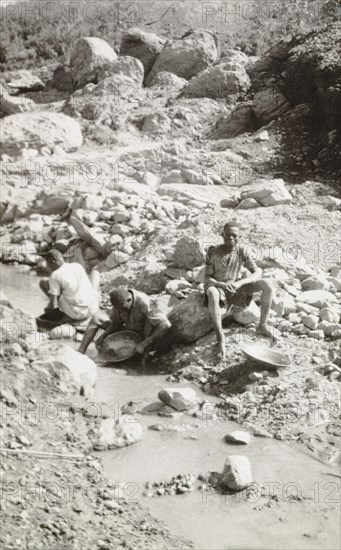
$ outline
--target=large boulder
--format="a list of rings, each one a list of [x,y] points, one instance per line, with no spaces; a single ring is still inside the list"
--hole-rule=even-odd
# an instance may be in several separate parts
[[[0,118],[2,118],[14,114],[28,112],[33,111],[36,103],[32,100],[23,96],[11,96],[4,86],[0,84]]]
[[[252,475],[250,462],[247,456],[231,455],[233,456],[228,456],[224,466],[222,477],[222,485],[232,490],[236,491],[240,491],[252,483]]]
[[[183,300],[176,306],[172,310],[168,316],[168,318],[172,326],[170,330],[172,333],[174,341],[190,343],[197,340],[209,332],[213,328],[208,309],[203,303],[204,298],[202,292],[193,292],[189,297]]]
[[[248,325],[254,323],[258,323],[260,318],[260,310],[255,302],[251,302],[251,303],[248,307],[244,308],[233,306],[233,319],[237,322],[242,325]]]
[[[101,450],[99,451],[115,448],[121,448],[138,442],[143,437],[143,427],[138,421],[128,414],[127,416],[119,419],[109,418],[102,421],[99,426],[89,432],[88,435],[92,443],[94,450]]]
[[[72,70],[69,66],[63,65],[59,65],[55,70],[51,79],[50,86],[54,88],[59,91],[67,92],[71,93],[74,91],[74,87],[72,75]]]
[[[158,397],[162,403],[175,409],[179,411],[189,410],[197,403],[196,394],[194,390],[190,388],[179,388],[175,389],[171,388],[167,388],[158,392]]]
[[[76,88],[80,88],[91,82],[97,82],[98,78],[98,72],[105,64],[113,62],[117,59],[117,55],[113,48],[105,41],[96,37],[86,37],[78,40],[71,54],[70,65],[72,72],[74,84]]]
[[[202,243],[198,240],[192,237],[184,236],[177,241],[175,247],[172,259],[172,263],[174,267],[180,268],[191,269],[198,266],[202,265],[204,261],[204,254],[203,247]]]
[[[255,114],[260,123],[264,124],[269,122],[277,118],[286,112],[290,109],[290,104],[284,95],[276,90],[271,88],[259,91],[254,97],[252,106]]]
[[[123,57],[118,57],[116,61],[104,65],[100,70],[98,76],[99,80],[113,74],[118,74],[126,76],[130,78],[134,81],[141,85],[142,85],[144,78],[144,67],[141,61],[134,57],[130,56],[121,56]]]
[[[60,344],[51,344],[48,349],[44,349],[38,354],[37,358],[36,365],[41,364],[41,366],[48,370],[50,364],[53,371],[56,367],[56,365],[66,369],[69,373],[76,386],[77,390],[86,397],[91,397],[93,394],[97,377],[97,367],[93,360],[89,357],[76,351],[70,347]]]
[[[331,285],[330,281],[327,280],[326,277],[320,274],[317,274],[317,275],[309,277],[301,282],[302,289],[305,291],[314,290],[326,290],[328,291],[330,289]]]
[[[15,72],[15,77],[6,83],[9,89],[10,93],[15,94],[30,92],[38,92],[44,90],[45,86],[38,76],[27,70],[20,70]]]
[[[308,290],[303,292],[297,296],[297,301],[311,305],[316,307],[320,309],[327,307],[331,304],[338,303],[337,297],[332,293],[325,290]]]
[[[241,65],[247,65],[249,61],[249,57],[244,53],[242,51],[229,48],[223,48],[220,55],[220,59],[219,62],[225,62],[227,61],[237,63]]]
[[[79,237],[87,243],[98,252],[99,255],[104,255],[106,243],[105,234],[96,230],[95,228],[91,228],[74,216],[70,216],[70,222],[76,231]]]
[[[65,214],[69,208],[70,198],[69,194],[61,192],[57,194],[51,193],[47,193],[43,190],[37,197],[34,203],[30,209],[30,213],[38,213],[42,215]]]
[[[245,68],[241,65],[229,68],[223,64],[219,64],[207,68],[192,78],[183,91],[184,97],[206,97],[214,99],[225,99],[232,95],[238,95],[246,91],[250,86],[250,80]]]
[[[82,133],[79,123],[66,115],[59,113],[40,112],[42,113],[24,113],[11,115],[5,118],[2,123],[1,134],[2,139],[1,148],[1,154],[5,154],[17,156],[27,147],[38,150],[46,146],[52,148],[58,145],[68,152],[76,151],[82,144]]]
[[[253,199],[257,200],[260,204],[267,207],[272,206],[283,204],[289,204],[293,199],[291,195],[285,186],[285,182],[281,179],[275,179],[270,181],[265,185],[258,186],[251,190],[242,192],[241,197],[242,200],[247,199]]]
[[[37,329],[35,318],[33,316],[19,308],[13,308],[10,304],[6,305],[6,301],[2,301],[0,308],[0,342],[12,342],[17,340],[18,338],[25,339],[28,335],[36,333]]]
[[[182,89],[187,82],[186,79],[178,77],[177,75],[168,71],[161,71],[148,80],[148,87],[153,88],[158,88],[162,89],[167,88],[178,91]]]
[[[142,62],[146,76],[149,74],[154,64],[157,57],[163,49],[165,42],[166,41],[153,33],[149,33],[137,28],[130,28],[123,35],[120,50],[120,54],[123,56],[131,56],[137,58]]]
[[[193,30],[186,33],[182,38],[172,42],[168,42],[156,60],[151,72],[148,78],[147,83],[154,78],[156,74],[162,71],[168,71],[188,80],[205,69],[217,60],[218,51],[217,48],[217,40],[214,34],[208,31],[200,30]]]
[[[226,117],[218,120],[217,125],[210,136],[211,139],[225,139],[234,137],[245,132],[250,132],[254,130],[255,124],[254,114],[251,105],[243,105],[238,107]]]
[[[129,77],[122,74],[114,74],[101,80],[97,85],[93,84],[89,84],[74,93],[65,104],[63,108],[63,112],[71,116],[80,116],[84,119],[89,120],[96,120],[96,122],[108,125],[112,129],[124,128],[131,109],[131,103],[138,103],[141,101],[142,89],[138,83]]]

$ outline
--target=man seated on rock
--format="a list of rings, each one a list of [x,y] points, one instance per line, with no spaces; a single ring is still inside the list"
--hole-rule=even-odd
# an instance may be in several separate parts
[[[225,223],[222,235],[224,244],[210,248],[207,254],[205,274],[205,305],[208,305],[211,318],[216,332],[218,344],[218,359],[225,359],[225,346],[220,307],[226,307],[228,311],[231,305],[246,307],[251,303],[254,293],[261,293],[261,314],[257,333],[264,336],[275,338],[274,329],[267,324],[273,295],[273,285],[271,281],[261,277],[263,271],[258,268],[254,260],[245,247],[239,244],[240,228],[236,222]],[[240,279],[239,275],[242,267],[246,267],[251,272],[250,276]]]
[[[70,263],[66,263],[60,251],[52,248],[45,256],[48,269],[51,273],[49,279],[43,279],[40,283],[40,288],[50,297],[50,302],[46,309],[48,313],[43,318],[56,326],[68,323],[74,324],[91,318],[93,314],[97,311],[99,306],[98,302],[99,298],[98,292],[99,280],[97,277],[90,278],[81,264],[76,262]]]
[[[135,290],[123,287],[119,287],[109,292],[110,300],[113,307],[108,311],[98,311],[91,320],[86,330],[78,351],[84,354],[95,337],[99,328],[105,330],[95,343],[98,350],[107,336],[115,332],[122,330],[130,330],[139,334],[143,339],[142,343],[138,346],[136,351],[140,354],[144,356],[147,351],[151,351],[165,334],[167,330],[171,325],[167,318],[146,294]]]

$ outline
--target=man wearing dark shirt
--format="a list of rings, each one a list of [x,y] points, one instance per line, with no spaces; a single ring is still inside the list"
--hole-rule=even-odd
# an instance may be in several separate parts
[[[246,248],[238,244],[240,233],[240,229],[237,223],[231,222],[224,225],[223,235],[224,245],[209,248],[206,260],[205,279],[205,302],[208,306],[217,337],[218,345],[218,355],[220,359],[225,359],[225,345],[221,317],[220,306],[234,306],[245,307],[250,304],[254,293],[261,293],[261,310],[260,321],[257,332],[264,336],[275,338],[274,330],[267,323],[273,296],[273,284],[269,279],[261,278],[262,270],[256,264]],[[239,279],[241,267],[245,267],[252,273],[247,278]]]
[[[154,303],[152,299],[142,292],[137,291],[134,289],[119,287],[110,292],[110,299],[112,307],[108,312],[99,310],[92,318],[86,330],[78,351],[81,353],[85,353],[89,345],[94,339],[100,327],[105,331],[96,342],[96,345],[99,350],[105,338],[112,333],[122,330],[130,330],[136,332],[141,336],[143,341],[138,346],[136,351],[142,355],[153,347],[164,335],[166,331],[171,325],[167,318]]]

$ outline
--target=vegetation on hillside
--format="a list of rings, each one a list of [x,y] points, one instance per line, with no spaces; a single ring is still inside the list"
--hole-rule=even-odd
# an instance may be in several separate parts
[[[2,37],[0,45],[0,70],[4,71],[22,68],[38,67],[53,61],[67,62],[72,46],[77,38],[84,36],[96,36],[107,40],[114,48],[118,48],[122,32],[129,27],[136,26],[169,37],[182,35],[191,27],[201,27],[214,30],[219,34],[222,45],[238,47],[250,55],[256,55],[262,53],[274,42],[286,34],[308,29],[337,19],[340,9],[340,0],[332,0],[325,2],[318,0],[282,0],[282,2],[270,2],[241,0],[235,3],[218,1],[214,2],[205,2],[201,0],[140,0],[120,2],[113,0],[102,0],[98,2],[54,2],[40,1],[11,3],[1,6],[0,32]],[[231,6],[235,6],[235,11],[231,12]]]

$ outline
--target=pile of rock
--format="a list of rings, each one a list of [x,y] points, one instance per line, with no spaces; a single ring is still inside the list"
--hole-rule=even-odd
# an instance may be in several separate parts
[[[248,191],[244,191],[238,196],[233,197],[233,199],[223,199],[221,202],[221,206],[225,208],[247,209],[251,209],[263,206],[264,207],[268,207],[292,203],[293,197],[285,186],[285,182],[281,179],[275,179],[263,185],[258,186]]]
[[[195,484],[197,480],[197,476],[190,474],[181,474],[174,476],[170,481],[152,482],[154,483],[146,482],[145,485],[146,491],[144,492],[144,496],[151,497],[155,497],[184,494],[193,491],[195,488]]]

